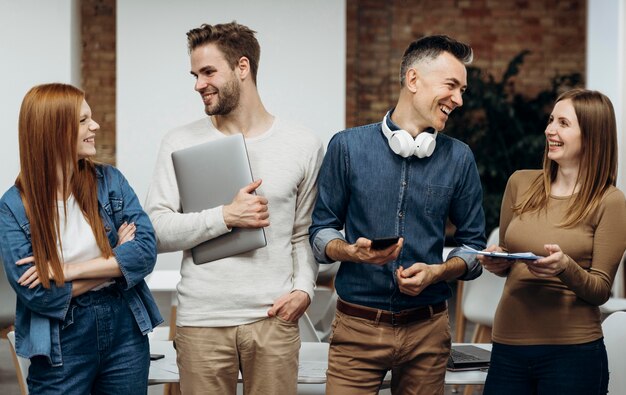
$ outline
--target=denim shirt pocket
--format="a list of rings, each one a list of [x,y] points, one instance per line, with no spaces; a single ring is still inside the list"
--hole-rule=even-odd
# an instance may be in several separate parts
[[[453,191],[452,187],[430,184],[427,187],[427,195],[425,207],[425,215],[436,218],[441,218],[447,216],[448,211]]]
[[[117,228],[122,224],[124,220],[123,215],[123,210],[124,204],[123,199],[116,197],[110,197],[107,203],[103,207],[107,215],[112,219],[114,223],[114,227]]]
[[[21,225],[21,227],[22,229],[26,235],[27,238],[30,242],[31,240],[30,223],[28,221]]]

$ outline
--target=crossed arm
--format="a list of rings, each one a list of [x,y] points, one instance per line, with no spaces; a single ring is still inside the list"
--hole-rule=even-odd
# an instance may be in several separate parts
[[[100,257],[86,261],[77,263],[62,263],[64,276],[66,282],[72,282],[72,296],[78,296],[114,278],[122,276],[119,264],[114,255],[108,258]],[[26,270],[18,280],[18,284],[31,289],[42,283],[38,273],[36,266],[34,265],[35,260],[32,256],[21,259],[16,262],[17,265],[33,264],[31,267]],[[123,223],[118,230],[118,246],[123,244],[128,241],[133,240],[135,236],[136,227],[134,223]],[[50,271],[50,279],[53,279],[54,272]]]

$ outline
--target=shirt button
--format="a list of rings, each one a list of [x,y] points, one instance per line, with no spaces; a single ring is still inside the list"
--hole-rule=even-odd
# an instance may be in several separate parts
[[[401,219],[403,216],[403,212],[399,212],[398,215]]]
[[[406,181],[402,181],[402,184],[401,184],[404,188],[407,184],[407,182]]]

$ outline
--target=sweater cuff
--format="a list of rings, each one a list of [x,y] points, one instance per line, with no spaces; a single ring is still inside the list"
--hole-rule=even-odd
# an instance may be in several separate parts
[[[223,205],[213,209],[209,209],[204,212],[206,212],[205,223],[207,230],[214,232],[217,236],[228,233],[233,229],[227,227],[224,220],[223,211]]]
[[[305,279],[296,279],[294,283],[294,286],[292,292],[298,290],[306,292],[309,296],[311,302],[313,301],[315,284],[313,281],[308,281]]]

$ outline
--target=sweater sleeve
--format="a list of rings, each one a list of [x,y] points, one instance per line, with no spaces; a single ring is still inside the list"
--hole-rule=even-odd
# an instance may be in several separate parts
[[[590,269],[583,268],[570,258],[570,263],[564,272],[559,275],[560,280],[566,285],[580,298],[593,305],[600,305],[606,302],[610,296],[613,281],[626,246],[626,238],[624,238],[623,231],[626,227],[626,201],[622,192],[616,189],[604,197],[597,212],[595,222],[596,226],[593,238],[593,257]]]
[[[305,166],[304,178],[298,187],[296,201],[296,206],[294,222],[294,226],[292,234],[292,253],[294,265],[294,289],[302,290],[306,292],[312,300],[317,275],[319,267],[313,255],[308,240],[312,212],[317,193],[317,180],[318,174],[323,158],[323,148],[322,143],[316,140],[317,144],[317,149],[313,151],[311,157],[306,161]]]
[[[156,231],[158,252],[170,252],[190,249],[203,242],[229,232],[228,228],[224,222],[222,211],[223,206],[208,209],[195,213],[182,213],[178,187],[176,179],[171,155],[173,151],[170,140],[176,136],[167,135],[162,142],[156,163],[151,184],[147,195],[145,207]]]

